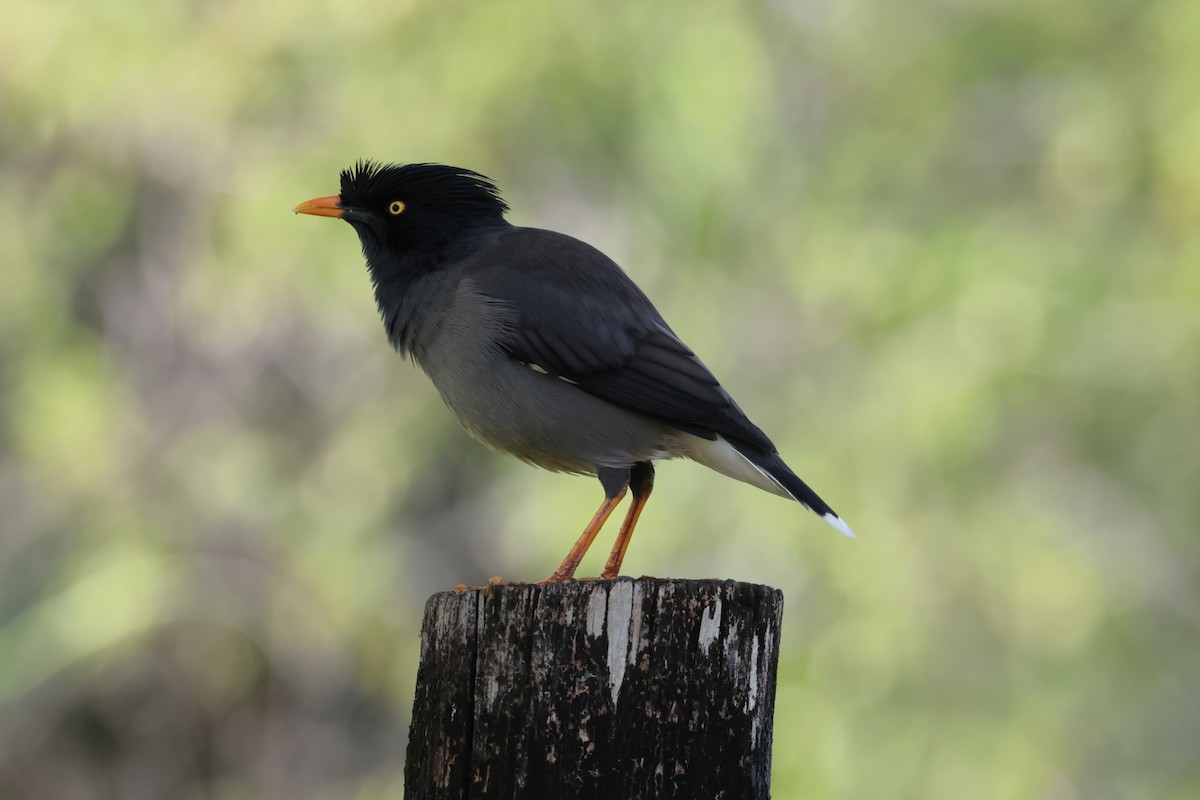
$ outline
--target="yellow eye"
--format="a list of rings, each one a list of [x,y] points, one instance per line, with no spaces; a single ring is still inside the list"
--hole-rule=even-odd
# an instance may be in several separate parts
[[[399,215],[405,210],[406,206],[402,201],[395,200],[390,203],[388,208],[390,215]]]

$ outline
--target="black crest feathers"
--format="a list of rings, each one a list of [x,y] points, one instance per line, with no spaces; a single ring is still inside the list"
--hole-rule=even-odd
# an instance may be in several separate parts
[[[342,171],[340,177],[342,202],[347,205],[369,205],[374,202],[400,199],[410,206],[458,214],[488,214],[503,215],[508,209],[496,185],[487,177],[467,169],[432,163],[403,164],[382,164],[368,160],[360,160],[351,168]]]

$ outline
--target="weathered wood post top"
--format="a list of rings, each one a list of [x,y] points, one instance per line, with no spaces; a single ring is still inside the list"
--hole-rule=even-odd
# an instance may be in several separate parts
[[[405,772],[405,797],[414,800],[430,798],[607,798],[613,800],[665,798],[768,798],[775,691],[783,594],[767,586],[712,580],[621,579],[545,585],[506,585],[433,595],[425,608],[419,671]]]

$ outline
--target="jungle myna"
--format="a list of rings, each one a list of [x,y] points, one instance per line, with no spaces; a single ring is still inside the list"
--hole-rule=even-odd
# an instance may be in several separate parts
[[[628,490],[634,498],[601,577],[616,578],[639,515],[652,491],[656,460],[685,456],[723,474],[801,503],[843,534],[854,535],[837,514],[784,463],[770,439],[752,423],[704,364],[674,333],[644,294],[610,258],[582,241],[551,231],[513,226],[503,218],[508,208],[491,180],[470,170],[437,164],[380,165],[364,161],[341,173],[340,194],[302,202],[294,212],[343,219],[357,231],[391,346],[421,366],[463,426],[484,443],[548,470],[597,475],[606,494],[603,502],[549,582],[571,580],[590,543]]]

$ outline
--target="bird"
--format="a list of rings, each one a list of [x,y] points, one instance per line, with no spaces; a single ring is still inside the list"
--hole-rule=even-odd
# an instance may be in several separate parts
[[[774,443],[747,416],[713,374],[670,327],[646,295],[611,258],[585,242],[562,233],[510,224],[505,217],[509,208],[493,180],[469,169],[434,163],[386,164],[362,159],[340,173],[340,192],[297,204],[292,213],[338,218],[350,224],[357,234],[389,343],[397,352],[412,359],[429,377],[446,405],[471,435],[491,447],[549,471],[597,476],[605,498],[557,569],[543,583],[570,582],[598,532],[627,493],[633,498],[600,578],[617,579],[636,524],[652,493],[657,461],[684,456],[724,475],[802,504],[846,537],[855,533],[782,459]]]

